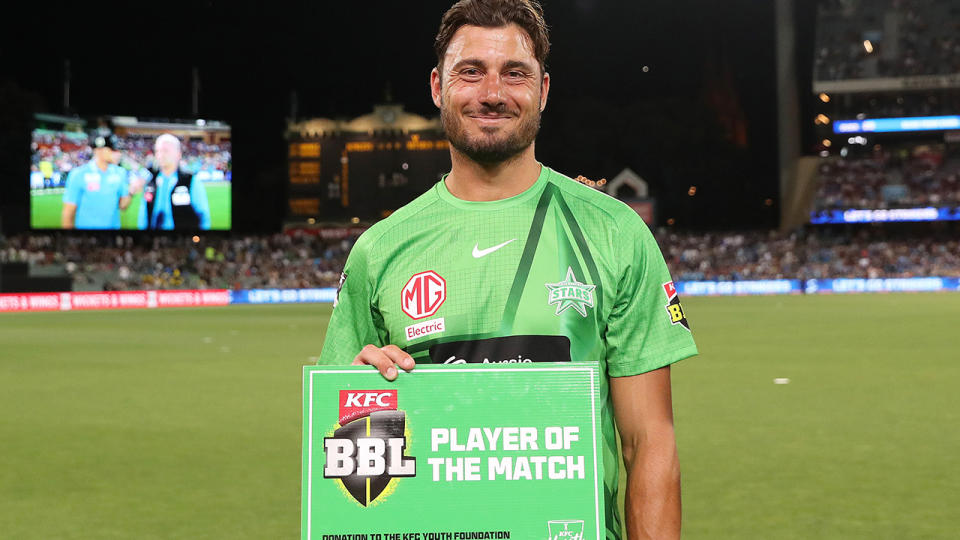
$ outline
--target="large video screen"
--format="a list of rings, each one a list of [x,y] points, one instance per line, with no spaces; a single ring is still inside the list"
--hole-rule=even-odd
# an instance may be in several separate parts
[[[207,120],[181,121],[146,121],[131,117],[113,117],[94,121],[38,115],[32,134],[30,180],[31,227],[35,229],[61,229],[182,231],[227,230],[231,229],[231,132],[228,124]]]

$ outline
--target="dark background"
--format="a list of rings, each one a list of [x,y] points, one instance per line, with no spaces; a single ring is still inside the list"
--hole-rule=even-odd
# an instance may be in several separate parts
[[[29,129],[33,112],[120,115],[159,118],[191,118],[191,69],[200,70],[199,117],[228,121],[233,126],[235,230],[270,232],[280,228],[286,212],[286,147],[283,134],[295,92],[298,117],[356,117],[388,98],[423,116],[436,116],[426,81],[435,61],[432,44],[442,13],[452,2],[264,2],[207,0],[146,3],[33,3],[27,14],[4,21],[0,91],[0,212],[6,231],[27,227]],[[676,227],[696,229],[765,228],[776,226],[779,200],[777,170],[775,52],[772,2],[691,0],[652,1],[546,0],[544,6],[553,44],[548,63],[553,85],[537,145],[538,159],[565,174],[611,178],[628,166],[646,179],[659,206],[658,221],[674,218]],[[813,2],[801,2],[798,51],[801,62],[809,56]],[[63,110],[64,61],[70,60],[70,110]],[[800,83],[809,85],[809,67],[800,67]],[[689,186],[697,186],[696,196],[688,196]]]

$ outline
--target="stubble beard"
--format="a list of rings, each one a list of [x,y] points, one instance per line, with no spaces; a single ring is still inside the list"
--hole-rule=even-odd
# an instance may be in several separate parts
[[[441,119],[444,131],[451,145],[458,151],[474,161],[486,165],[502,163],[515,157],[528,148],[534,141],[539,131],[541,114],[538,108],[534,114],[520,117],[520,121],[515,130],[505,136],[496,136],[504,128],[481,128],[482,135],[478,137],[471,137],[463,124],[463,119],[458,112],[444,104],[441,108]],[[501,113],[506,111],[485,107],[480,113],[496,112]]]

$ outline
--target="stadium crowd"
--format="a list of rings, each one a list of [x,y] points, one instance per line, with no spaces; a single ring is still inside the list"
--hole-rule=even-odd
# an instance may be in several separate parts
[[[820,165],[818,190],[815,199],[815,210],[859,208],[866,209],[931,206],[960,207],[960,148],[939,144],[887,148],[877,145],[870,155],[826,160]]]
[[[960,241],[955,237],[886,239],[865,234],[832,236],[821,234],[761,232],[685,234],[667,232],[656,235],[675,281],[704,280],[809,279],[854,278],[960,277]]]
[[[189,237],[157,237],[145,243],[130,236],[74,236],[55,234],[18,236],[0,240],[0,262],[13,261],[29,262],[33,266],[58,266],[74,277],[75,290],[201,289],[303,288],[336,285],[354,238],[327,239],[307,234],[282,234],[228,238],[206,238],[195,242]]]
[[[960,32],[958,28],[960,9],[955,2],[916,0],[831,0],[821,2],[818,17],[817,47],[814,62],[815,78],[819,80],[835,80],[882,77],[901,77],[960,73]],[[884,22],[887,15],[898,23],[892,28]]]
[[[286,234],[224,238],[159,237],[145,242],[128,236],[106,237],[69,236],[65,234],[0,237],[0,262],[25,261],[37,266],[61,265],[75,280],[75,290],[200,289],[233,289],[335,287],[358,230],[338,234],[307,234],[302,231]],[[853,278],[960,277],[960,241],[956,236],[888,239],[863,233],[837,236],[801,231],[790,234],[765,232],[712,233],[698,234],[662,229],[655,234],[675,280],[723,280]]]
[[[955,115],[960,109],[960,90],[949,90],[909,93],[894,93],[836,94],[829,97],[831,104],[835,104],[835,110],[830,114],[838,120],[878,118]]]

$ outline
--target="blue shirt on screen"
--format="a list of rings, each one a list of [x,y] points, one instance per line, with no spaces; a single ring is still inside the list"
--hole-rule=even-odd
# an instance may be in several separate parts
[[[174,223],[171,204],[172,194],[177,185],[178,173],[167,175],[159,171],[156,176],[157,189],[150,223],[156,223],[159,230],[173,230],[176,224]],[[205,188],[202,181],[194,177],[190,187],[190,203],[199,218],[199,229],[204,230],[209,230],[211,221],[209,205]],[[146,229],[148,225],[147,204],[142,201],[138,216],[138,229]]]
[[[120,198],[129,195],[129,183],[127,170],[111,163],[104,172],[92,161],[71,170],[67,177],[63,202],[77,205],[74,226],[78,229],[119,229],[121,225],[119,204]]]

